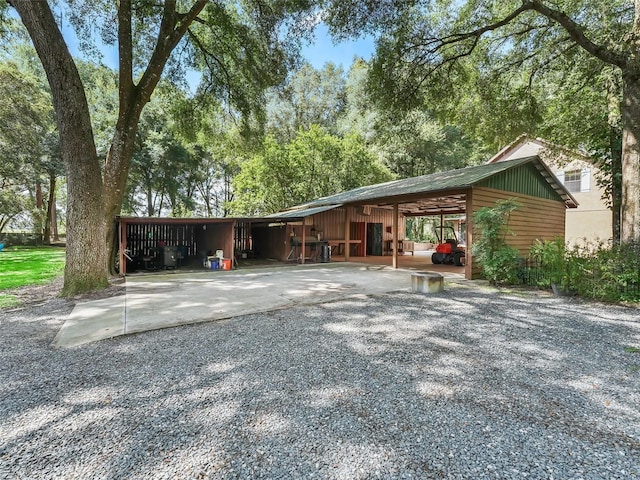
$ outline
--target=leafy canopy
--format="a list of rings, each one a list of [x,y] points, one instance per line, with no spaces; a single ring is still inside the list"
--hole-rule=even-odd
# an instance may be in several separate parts
[[[265,139],[263,151],[242,165],[240,173],[235,177],[233,183],[235,198],[231,205],[233,214],[250,215],[262,215],[276,212],[291,206],[324,196],[355,188],[359,186],[383,182],[393,177],[367,149],[360,138],[355,136],[348,136],[342,139],[329,134],[321,128],[315,125],[307,130],[300,130],[294,140],[285,144],[279,143],[271,135]]]

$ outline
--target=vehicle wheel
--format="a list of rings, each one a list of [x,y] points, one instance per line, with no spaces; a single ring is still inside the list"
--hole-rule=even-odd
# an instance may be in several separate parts
[[[464,261],[466,257],[464,252],[457,252],[453,254],[453,262],[455,266],[462,266],[464,265]]]
[[[433,253],[431,259],[433,264],[441,264],[443,261],[443,257],[442,259],[443,254],[437,253]]]

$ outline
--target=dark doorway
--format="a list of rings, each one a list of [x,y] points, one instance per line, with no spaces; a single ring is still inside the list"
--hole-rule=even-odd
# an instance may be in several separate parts
[[[383,252],[383,223],[367,223],[367,233],[366,254],[374,256],[382,256]]]

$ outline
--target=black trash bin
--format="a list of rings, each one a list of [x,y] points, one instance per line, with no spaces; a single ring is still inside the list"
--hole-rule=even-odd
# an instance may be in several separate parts
[[[331,249],[329,245],[327,244],[323,244],[320,248],[320,259],[321,263],[329,263],[331,258]]]
[[[177,264],[178,251],[177,247],[173,246],[164,246],[162,248],[161,255],[160,259],[162,268],[167,269],[175,269]]]

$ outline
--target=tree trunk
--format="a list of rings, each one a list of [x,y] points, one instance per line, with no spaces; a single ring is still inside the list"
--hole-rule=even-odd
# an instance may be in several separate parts
[[[623,129],[621,174],[622,178],[621,219],[621,241],[640,241],[640,75],[633,75],[625,74],[623,78],[623,93],[622,116]]]
[[[106,251],[104,247],[104,233],[101,171],[97,156],[85,93],[76,67],[46,1],[12,0],[12,4],[22,19],[42,63],[50,86],[60,136],[61,150],[66,172],[68,191],[67,214],[67,243],[63,295],[73,295],[80,292],[100,289],[108,286]]]
[[[43,240],[44,244],[51,244],[51,230],[53,217],[53,213],[55,209],[55,196],[56,176],[52,172],[49,176],[49,191],[47,205],[47,209],[45,218]]]
[[[36,210],[37,212],[33,219],[34,221],[34,233],[37,233],[38,235],[42,235],[42,240],[43,244],[48,244],[50,239],[46,236],[47,224],[47,219],[45,215],[43,215],[43,199],[42,184],[39,178],[36,181],[36,192],[35,196],[36,204]]]
[[[135,99],[133,91],[129,93],[130,104],[124,104],[125,110],[121,110],[113,140],[105,161],[104,182],[105,193],[104,200],[103,222],[107,249],[108,268],[111,273],[115,275],[115,259],[118,252],[118,243],[116,223],[116,216],[120,214],[124,198],[127,179],[131,160],[135,146],[135,139],[138,123],[144,104],[140,99]],[[121,98],[124,93],[120,92]]]
[[[41,210],[42,210],[43,204],[42,185],[40,179],[36,179],[36,209]]]
[[[607,68],[606,83],[607,87],[608,109],[609,143],[609,151],[611,160],[610,171],[610,188],[612,216],[612,233],[614,243],[619,243],[621,238],[621,201],[622,197],[621,188],[622,151],[621,100],[622,87],[619,72]]]
[[[613,239],[615,243],[619,243],[621,238],[621,199],[622,201],[621,184],[622,154],[619,129],[610,126],[609,131],[609,136],[611,159],[611,197],[612,219],[612,227]]]
[[[54,242],[58,242],[60,240],[59,235],[57,223],[57,205],[55,191],[52,199],[51,214],[51,227],[53,239]]]

